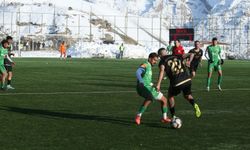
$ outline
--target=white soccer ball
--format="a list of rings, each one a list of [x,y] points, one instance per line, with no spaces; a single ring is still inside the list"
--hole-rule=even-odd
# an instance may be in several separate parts
[[[182,122],[180,118],[177,117],[173,119],[171,123],[171,126],[176,129],[181,128],[182,124]]]

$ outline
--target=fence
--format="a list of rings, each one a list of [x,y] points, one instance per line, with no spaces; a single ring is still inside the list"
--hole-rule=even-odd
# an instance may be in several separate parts
[[[47,13],[14,12],[13,12],[0,11],[0,34],[4,35],[8,34],[14,36],[17,41],[22,38],[25,40],[18,41],[25,46],[24,41],[27,42],[27,38],[40,43],[47,42],[51,40],[53,44],[50,48],[57,48],[53,37],[59,38],[57,42],[69,37],[71,39],[75,40],[96,41],[100,39],[114,41],[118,43],[123,42],[125,39],[129,43],[145,45],[149,45],[162,46],[167,44],[169,39],[169,29],[174,28],[194,28],[195,32],[195,40],[206,41],[211,41],[212,37],[217,37],[220,41],[228,44],[227,50],[243,55],[250,55],[250,49],[249,45],[250,39],[249,31],[250,17],[246,15],[242,17],[224,16],[217,16],[205,18],[187,18],[183,17],[177,18],[167,18],[163,16],[158,18],[142,17],[125,15],[125,16],[115,16],[100,15],[90,12],[81,14]],[[45,47],[49,47],[47,43]],[[29,49],[35,49],[33,47]]]

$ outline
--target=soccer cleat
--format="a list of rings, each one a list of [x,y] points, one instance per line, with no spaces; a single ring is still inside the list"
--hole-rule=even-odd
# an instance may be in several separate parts
[[[222,89],[220,85],[217,86],[219,91],[222,91]]]
[[[194,108],[196,117],[199,118],[201,116],[201,112],[199,108],[198,104],[194,104]]]
[[[141,120],[141,116],[137,115],[136,114],[135,123],[138,125],[140,125]]]
[[[207,87],[207,91],[209,92],[210,91],[210,87]]]
[[[171,119],[169,118],[165,118],[167,119],[162,118],[161,121],[163,123],[170,123],[171,121]]]
[[[14,90],[15,88],[10,85],[8,85],[5,87],[9,90],[10,88],[10,90]]]

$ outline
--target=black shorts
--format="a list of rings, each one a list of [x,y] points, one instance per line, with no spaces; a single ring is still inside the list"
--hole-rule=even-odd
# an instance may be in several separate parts
[[[12,72],[12,66],[6,66],[5,64],[5,67],[7,71],[8,72]]]
[[[192,63],[190,66],[190,72],[194,72],[192,71],[196,72],[199,65],[199,63]]]
[[[182,94],[186,95],[184,96],[192,94],[191,90],[191,86],[192,84],[190,80],[189,82],[188,82],[176,87],[170,85],[168,91],[168,95],[169,97],[176,96],[182,92],[184,93]]]

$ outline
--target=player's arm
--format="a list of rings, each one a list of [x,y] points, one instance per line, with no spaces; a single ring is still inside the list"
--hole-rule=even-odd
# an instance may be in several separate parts
[[[9,61],[14,65],[15,65],[14,61],[10,58],[8,54],[4,56],[6,57],[5,58],[9,59],[7,60]]]
[[[146,69],[146,65],[145,64],[141,64],[143,65],[139,65],[141,66],[137,69],[136,74],[137,79],[139,82],[139,83],[143,85],[144,83],[142,78],[142,74],[144,74]]]
[[[202,62],[203,50],[201,50],[201,57],[200,55],[199,64],[201,68],[202,66]]]
[[[214,62],[213,61],[212,59],[211,61],[212,57],[210,60],[209,56],[208,52],[209,54],[208,50],[208,46],[205,52],[205,56],[206,58],[209,62],[210,63]]]
[[[164,65],[160,65],[159,68],[159,74],[156,88],[157,88],[158,91],[160,91],[161,83],[164,77],[165,70],[165,66]]]
[[[182,56],[183,58],[184,59],[189,58],[189,60],[187,60],[186,64],[189,68],[190,66],[190,65],[194,57],[194,54],[192,53],[187,53]]]
[[[222,59],[221,52],[221,47],[218,54],[220,59],[220,64],[223,65],[224,64],[224,60]]]

